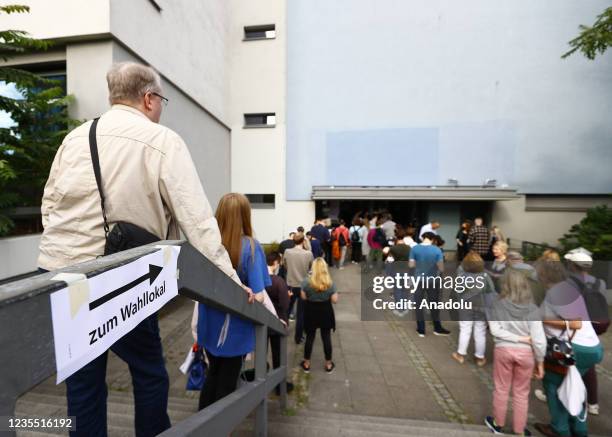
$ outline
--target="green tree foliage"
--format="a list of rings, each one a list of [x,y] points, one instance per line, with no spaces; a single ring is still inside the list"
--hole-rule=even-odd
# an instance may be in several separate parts
[[[0,67],[0,83],[13,84],[20,97],[0,96],[0,111],[5,111],[15,123],[11,126],[0,128],[0,236],[5,235],[11,230],[13,223],[6,214],[7,208],[22,206],[38,206],[54,155],[68,129],[74,126],[74,122],[68,117],[67,107],[69,100],[59,82],[47,79],[19,68]],[[1,30],[0,35],[0,58],[5,61],[18,54],[27,52],[47,49],[50,44],[45,41],[33,39],[26,32],[18,30]],[[9,5],[0,7],[0,14],[23,13],[30,11],[27,6]]]
[[[563,55],[562,58],[565,58],[577,51],[581,51],[588,59],[593,60],[598,54],[601,55],[612,45],[612,7],[608,7],[603,13],[598,16],[595,22],[591,27],[583,25],[580,26],[580,35],[568,43],[573,48]]]
[[[605,205],[601,205],[588,210],[586,216],[582,219],[580,223],[573,225],[567,233],[559,240],[563,252],[579,247],[584,247],[593,253],[594,259],[603,260],[612,260],[612,210]]]

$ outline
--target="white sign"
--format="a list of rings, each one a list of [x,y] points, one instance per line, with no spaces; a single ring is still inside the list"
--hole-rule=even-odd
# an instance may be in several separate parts
[[[159,246],[160,250],[130,263],[88,279],[84,275],[60,274],[53,279],[66,281],[68,286],[50,295],[53,327],[58,384],[107,350],[118,340],[134,328],[147,317],[159,310],[166,303],[178,294],[177,279],[177,261],[180,250],[180,246]]]

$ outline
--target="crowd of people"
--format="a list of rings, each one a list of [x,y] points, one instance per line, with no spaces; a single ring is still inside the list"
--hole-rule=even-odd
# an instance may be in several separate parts
[[[334,371],[330,331],[335,327],[333,307],[338,298],[316,237],[324,241],[327,229],[315,225],[308,240],[301,229],[289,246],[280,248],[283,253],[265,253],[252,228],[250,203],[243,194],[231,193],[222,196],[214,214],[186,145],[178,134],[158,123],[168,99],[164,97],[160,76],[151,67],[131,62],[115,63],[107,73],[110,109],[99,117],[76,128],[65,137],[56,154],[44,191],[41,210],[44,230],[41,240],[38,264],[40,273],[66,267],[118,251],[165,239],[179,239],[179,229],[195,249],[205,256],[232,280],[241,286],[249,303],[260,302],[287,326],[292,306],[296,308],[299,322],[296,340],[303,341],[303,331],[307,338],[302,369],[308,371],[316,331],[320,330],[324,346],[326,372]],[[255,331],[252,323],[206,304],[195,303],[192,327],[197,349],[202,350],[208,366],[199,399],[199,408],[203,409],[234,391],[244,369],[246,356],[255,349]],[[153,313],[109,348],[129,365],[133,386],[135,409],[135,435],[139,437],[155,436],[169,428],[168,403],[169,380],[165,365],[157,315]],[[72,436],[103,437],[107,435],[106,370],[108,355],[107,350],[65,379],[68,415],[76,417],[77,427],[70,432]],[[273,367],[280,366],[280,337],[269,335]]]
[[[41,271],[56,270],[106,254],[108,235],[120,235],[133,248],[141,235],[147,234],[156,239],[178,239],[180,229],[192,245],[244,289],[248,302],[261,302],[286,325],[295,320],[294,341],[305,344],[301,370],[309,373],[316,332],[320,331],[325,359],[322,365],[327,374],[335,371],[331,334],[336,325],[333,306],[339,299],[328,266],[343,269],[347,261],[364,264],[364,269],[391,270],[403,262],[414,275],[435,276],[444,275],[443,239],[438,235],[439,223],[434,221],[419,227],[398,225],[387,212],[357,215],[348,228],[342,219],[329,229],[323,217],[316,220],[309,232],[300,227],[274,251],[265,253],[252,228],[250,203],[243,194],[231,193],[222,196],[214,215],[186,146],[180,136],[158,123],[165,103],[160,77],[152,68],[127,61],[113,66],[107,75],[111,109],[94,122],[84,123],[66,136],[54,160],[42,201],[43,232],[38,263]],[[466,290],[459,298],[479,303],[460,316],[458,349],[451,355],[459,364],[465,364],[469,340],[474,336],[476,365],[485,366],[486,338],[488,331],[495,342],[493,365],[494,382],[493,414],[485,423],[498,434],[506,424],[506,407],[511,390],[513,399],[513,432],[525,435],[531,375],[543,381],[535,396],[548,403],[551,419],[549,425],[535,425],[544,435],[587,436],[585,411],[575,408],[576,389],[564,397],[558,390],[570,376],[572,362],[588,389],[588,413],[598,415],[596,364],[602,360],[603,349],[597,335],[606,331],[605,314],[593,317],[594,308],[604,306],[596,299],[606,285],[588,273],[593,260],[585,249],[566,253],[563,264],[557,252],[545,252],[533,268],[518,253],[510,251],[499,229],[485,227],[482,218],[464,222],[457,234],[458,275],[485,278],[486,288]],[[254,324],[200,302],[194,309],[193,327],[196,344],[204,351],[209,366],[199,400],[200,410],[235,391],[247,355],[255,349]],[[169,382],[164,362],[157,317],[154,313],[110,348],[129,365],[134,387],[136,436],[154,436],[171,427],[167,410]],[[78,426],[72,436],[106,436],[106,374],[107,351],[66,379],[68,416],[76,416]],[[436,302],[443,298],[439,287],[417,289],[415,299]],[[270,334],[273,368],[280,366],[280,338]],[[431,310],[434,335],[450,335],[442,325],[439,311]],[[426,336],[425,313],[417,310],[417,334]],[[551,352],[551,343],[564,352],[561,357]],[[395,311],[397,318],[406,313]]]
[[[389,213],[357,215],[348,230],[341,219],[328,231],[318,219],[309,236],[321,242],[322,252],[337,268],[342,269],[348,255],[353,263],[363,262],[365,270],[376,269],[392,276],[403,269],[415,276],[440,276],[445,274],[472,278],[471,284],[485,284],[481,286],[468,287],[460,293],[452,291],[449,297],[472,303],[469,309],[459,309],[457,316],[459,328],[457,349],[450,356],[461,365],[466,364],[470,340],[474,338],[474,363],[480,367],[486,366],[487,335],[491,337],[494,347],[492,369],[494,383],[492,415],[486,417],[485,424],[496,434],[502,433],[506,426],[507,404],[512,394],[513,419],[510,429],[517,435],[530,435],[527,425],[532,378],[542,382],[535,392],[536,398],[547,403],[550,415],[550,424],[535,423],[536,430],[547,436],[587,436],[587,414],[599,415],[596,366],[603,358],[603,348],[598,336],[606,332],[609,324],[604,282],[589,273],[593,260],[590,253],[582,247],[569,252],[562,257],[552,249],[545,250],[535,263],[526,263],[519,252],[511,250],[499,227],[486,228],[481,217],[464,221],[457,232],[456,271],[445,273],[445,262],[442,249],[444,242],[438,234],[440,223],[432,221],[419,228],[396,224]],[[444,299],[440,287],[419,287],[410,298],[416,301],[438,302]],[[440,312],[434,308],[430,312],[434,335],[450,335],[449,331],[442,326]],[[416,305],[416,330],[419,337],[426,336],[424,312]],[[582,397],[581,385],[571,375],[572,365],[583,382],[586,395]],[[392,291],[396,302],[408,297],[405,290]],[[409,310],[393,310],[394,315],[402,319]],[[565,384],[563,396],[559,388]]]

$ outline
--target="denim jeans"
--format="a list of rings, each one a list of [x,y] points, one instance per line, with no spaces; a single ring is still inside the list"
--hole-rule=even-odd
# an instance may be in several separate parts
[[[288,314],[291,314],[294,305],[297,302],[295,314],[295,319],[296,323],[295,328],[295,341],[300,343],[303,335],[304,311],[304,306],[303,301],[300,296],[301,291],[301,287],[291,287],[292,294],[289,305]]]
[[[152,437],[171,427],[167,409],[169,380],[164,361],[158,323],[157,314],[153,314],[144,320],[135,328],[115,343],[110,349],[128,364],[132,378],[135,408],[135,436],[140,437]],[[68,416],[76,416],[76,431],[70,432],[70,436],[87,437],[105,437],[107,433],[107,387],[105,382],[108,350],[94,360],[66,379],[68,411]]]
[[[576,436],[580,437],[588,435],[587,425],[587,421],[582,422],[575,416],[571,416],[561,402],[557,394],[557,390],[564,380],[564,376],[550,371],[546,371],[543,381],[544,389],[547,396],[547,401],[551,418],[551,426],[555,432],[562,436]],[[601,344],[591,347],[587,347],[573,344],[576,360],[576,368],[582,376],[591,368],[601,361],[603,357],[603,348]],[[578,416],[582,417],[584,411]]]
[[[424,309],[420,308],[422,300],[430,303],[439,301],[440,289],[433,287],[431,288],[418,288],[414,294],[413,297],[416,306],[417,324],[417,329],[422,332],[425,332]],[[440,321],[440,311],[434,308],[430,310],[431,318],[434,325],[434,330],[438,330],[442,328]]]

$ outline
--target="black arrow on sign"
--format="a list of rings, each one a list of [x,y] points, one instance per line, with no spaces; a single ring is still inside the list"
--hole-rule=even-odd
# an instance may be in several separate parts
[[[139,284],[149,279],[150,284],[151,286],[162,270],[164,268],[158,266],[149,264],[149,273],[148,273],[121,287],[90,303],[89,304],[89,309],[90,311],[102,305],[112,299],[133,288]]]

